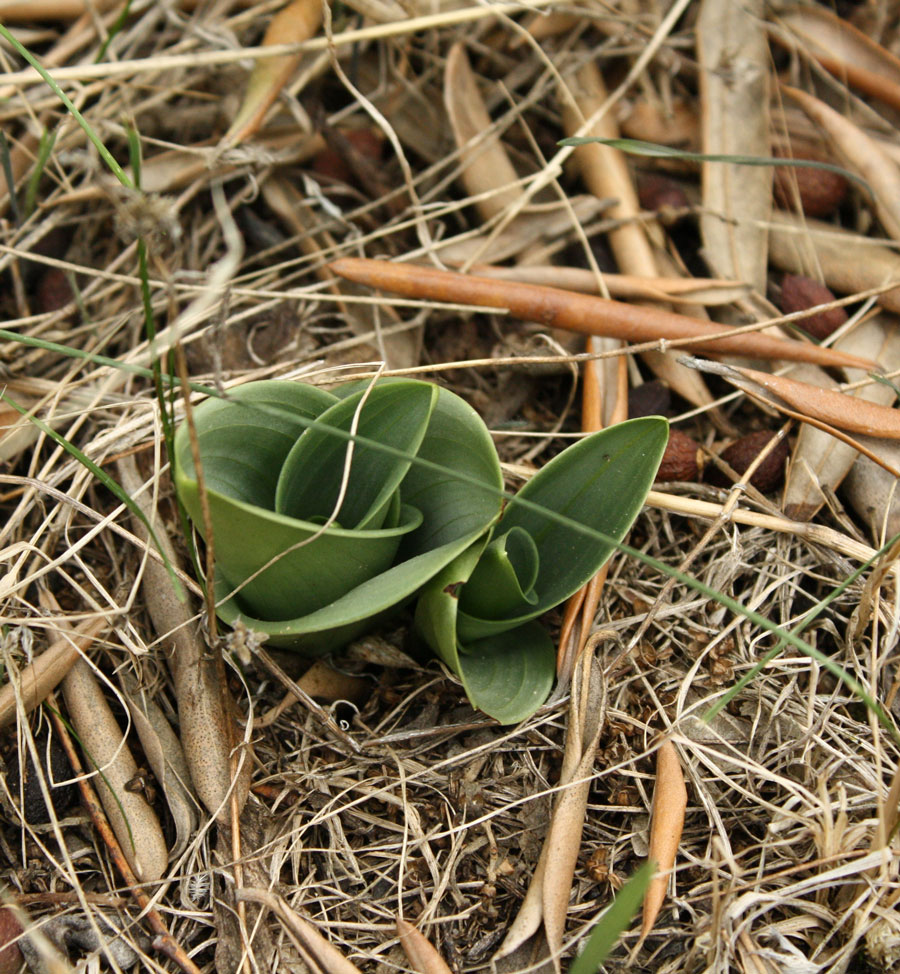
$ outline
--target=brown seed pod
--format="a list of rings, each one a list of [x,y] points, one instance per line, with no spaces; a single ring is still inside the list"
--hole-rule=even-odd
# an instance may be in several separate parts
[[[638,191],[639,201],[642,209],[657,213],[661,221],[665,224],[673,222],[677,219],[677,212],[691,205],[680,183],[665,175],[658,173],[643,173],[638,180]]]
[[[630,388],[628,392],[628,417],[633,418],[655,415],[667,415],[671,405],[671,396],[669,388],[662,382],[655,379]]]
[[[823,169],[800,167],[777,166],[774,170],[773,194],[777,203],[783,209],[797,211],[797,202],[805,216],[823,218],[829,216],[839,207],[846,197],[849,190],[849,184],[846,178],[838,173]],[[817,159],[818,154],[805,151],[802,156],[798,154],[797,158],[810,158]]]
[[[48,267],[42,275],[38,283],[36,291],[36,310],[42,313],[57,311],[70,303],[74,296],[70,281],[63,269],[56,267]]]
[[[676,429],[670,429],[668,442],[655,481],[697,481],[703,465],[703,454],[698,444],[689,436]]]
[[[15,974],[23,968],[23,957],[17,942],[23,932],[22,928],[12,909],[3,905],[0,909],[0,974]]]
[[[742,475],[763,449],[776,434],[768,430],[761,430],[743,437],[735,441],[722,451],[720,457],[737,473]],[[773,448],[751,477],[750,484],[762,493],[770,492],[782,483],[789,450],[788,441],[783,437]],[[712,465],[708,471],[706,479],[711,485],[725,487],[730,486],[730,482],[723,471]]]
[[[803,311],[815,306],[835,301],[835,296],[824,284],[803,275],[786,274],[782,281],[781,308],[786,314]],[[848,320],[847,312],[842,308],[834,308],[799,320],[796,324],[813,337],[820,340],[825,339]]]

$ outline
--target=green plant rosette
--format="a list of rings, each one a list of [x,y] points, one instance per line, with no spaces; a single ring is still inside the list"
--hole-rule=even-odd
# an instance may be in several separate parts
[[[248,627],[268,637],[269,644],[318,655],[343,645],[410,598],[422,584],[485,533],[500,512],[502,481],[499,465],[489,434],[475,412],[459,398],[424,382],[399,380],[339,397],[311,385],[276,381],[253,382],[238,388],[227,400],[208,399],[195,409],[194,419],[215,546],[217,613],[229,625],[241,619]],[[181,424],[175,437],[175,482],[178,493],[198,531],[206,536],[187,423]],[[360,411],[347,482],[343,484],[350,429],[356,412]],[[470,480],[464,485],[450,473],[412,462],[416,459],[447,464]],[[341,498],[335,522],[326,526]]]
[[[208,399],[193,411],[215,550],[217,613],[226,624],[241,621],[273,644],[317,656],[347,643],[419,594],[415,626],[427,643],[460,678],[473,704],[506,724],[525,718],[545,700],[554,680],[555,654],[551,640],[535,619],[576,591],[599,569],[633,521],[649,489],[667,439],[667,424],[659,418],[634,420],[580,441],[555,458],[511,501],[500,519],[504,496],[499,461],[489,433],[477,414],[459,397],[430,383],[402,379],[340,387],[335,394],[301,383],[266,381],[247,383],[225,399]],[[180,498],[201,535],[207,532],[186,422],[175,434],[175,484]]]
[[[423,589],[416,608],[416,627],[436,653],[460,677],[471,703],[505,723],[522,720],[545,700],[555,677],[555,649],[545,630],[533,620],[572,596],[598,572],[632,524],[650,489],[668,439],[668,423],[657,416],[627,421],[579,440],[548,463],[513,497],[489,539],[482,539],[439,572]]]

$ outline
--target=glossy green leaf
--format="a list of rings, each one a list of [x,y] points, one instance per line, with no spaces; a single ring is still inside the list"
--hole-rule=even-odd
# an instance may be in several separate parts
[[[357,435],[364,439],[354,443],[349,475],[337,518],[345,527],[357,529],[377,529],[383,521],[391,497],[396,494],[424,438],[437,395],[437,387],[422,383],[401,382],[381,385],[371,390],[360,413]],[[362,390],[354,395],[338,401],[318,417],[321,426],[306,430],[296,442],[284,462],[279,476],[274,508],[280,513],[305,520],[325,520],[332,514],[342,486],[348,444],[331,433],[332,428],[350,431],[353,419],[367,390]],[[390,453],[377,446],[391,447]]]
[[[205,477],[217,559],[216,591],[220,618],[231,624],[240,619],[275,645],[293,647],[312,654],[328,651],[354,637],[413,596],[421,585],[489,529],[499,513],[503,486],[498,463],[488,432],[476,414],[458,398],[425,382],[400,380],[343,390],[341,398],[303,384],[268,381],[241,386],[228,400],[208,400],[195,410],[195,423]],[[176,436],[176,486],[198,530],[205,532],[186,424]],[[465,476],[484,485],[466,488],[443,470],[415,467],[415,458],[454,455]],[[359,420],[345,492],[336,523],[323,527],[339,502],[352,420],[359,406]]]
[[[491,437],[478,415],[458,397],[427,382],[389,378],[374,385],[355,383],[331,393],[297,383],[259,382],[240,387],[228,400],[208,400],[195,410],[195,426],[203,466],[216,555],[216,591],[219,616],[228,624],[241,620],[272,643],[316,654],[342,645],[418,594],[415,627],[462,682],[473,705],[507,724],[525,718],[545,700],[554,679],[555,655],[551,639],[534,619],[572,594],[596,572],[632,523],[649,489],[668,436],[664,419],[635,420],[582,440],[551,461],[509,504],[498,526],[503,494],[499,463]],[[186,425],[176,434],[175,475],[178,493],[201,534],[205,528]],[[584,527],[603,533],[607,540],[584,542]]]
[[[491,616],[514,613],[523,605],[533,605],[538,601],[534,589],[539,570],[539,552],[529,532],[515,526],[493,540],[484,551],[470,578],[462,590],[460,601],[461,608],[466,614],[477,616],[484,614]]]
[[[418,601],[416,627],[428,644],[461,679],[474,705],[505,722],[521,719],[542,703],[552,683],[554,650],[531,635],[530,621],[564,601],[596,574],[631,525],[649,491],[669,436],[665,419],[649,417],[623,423],[583,439],[552,460],[513,498],[484,551],[470,549],[427,584]],[[529,680],[536,687],[545,685],[544,696],[530,701],[524,689]],[[579,526],[604,534],[606,541],[586,540]]]
[[[552,688],[556,673],[556,653],[554,644],[545,628],[537,622],[530,622],[520,626],[470,643],[461,649],[461,677],[471,704],[504,724],[518,723],[532,714],[543,704]]]
[[[588,581],[606,561],[637,516],[650,489],[668,439],[668,423],[657,417],[644,417],[619,424],[578,441],[552,460],[524,486],[510,503],[495,533],[500,535],[519,530],[530,536],[536,549],[538,568],[533,587],[536,598],[526,598],[511,607],[498,598],[493,611],[470,614],[467,610],[472,601],[467,592],[462,595],[457,634],[464,643],[523,624],[565,601]],[[476,579],[484,590],[479,600],[490,603],[491,590],[502,583],[481,575]],[[576,525],[583,525],[605,535],[608,541],[587,541]],[[546,512],[564,516],[575,524],[564,526]]]

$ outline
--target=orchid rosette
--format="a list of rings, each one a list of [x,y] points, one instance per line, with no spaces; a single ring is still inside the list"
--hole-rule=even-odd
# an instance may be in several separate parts
[[[649,489],[667,440],[667,422],[657,417],[632,420],[583,439],[552,460],[512,499],[506,499],[499,460],[488,430],[473,409],[455,394],[424,381],[396,379],[339,387],[333,392],[299,382],[255,381],[233,390],[227,399],[209,398],[194,410],[194,422],[215,549],[217,613],[228,624],[239,620],[274,644],[317,656],[347,643],[417,596],[416,628],[427,643],[460,678],[473,705],[507,724],[533,712],[545,700],[554,679],[555,654],[551,639],[535,619],[579,589],[596,572],[631,525]],[[180,426],[175,439],[175,480],[178,494],[201,535],[206,529],[187,423]]]

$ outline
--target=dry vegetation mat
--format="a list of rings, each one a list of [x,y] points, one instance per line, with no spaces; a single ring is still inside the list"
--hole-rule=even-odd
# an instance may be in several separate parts
[[[373,972],[883,972],[900,969],[898,610],[900,291],[900,13],[885,0],[816,5],[705,0],[522,3],[400,0],[0,0],[0,971]]]

